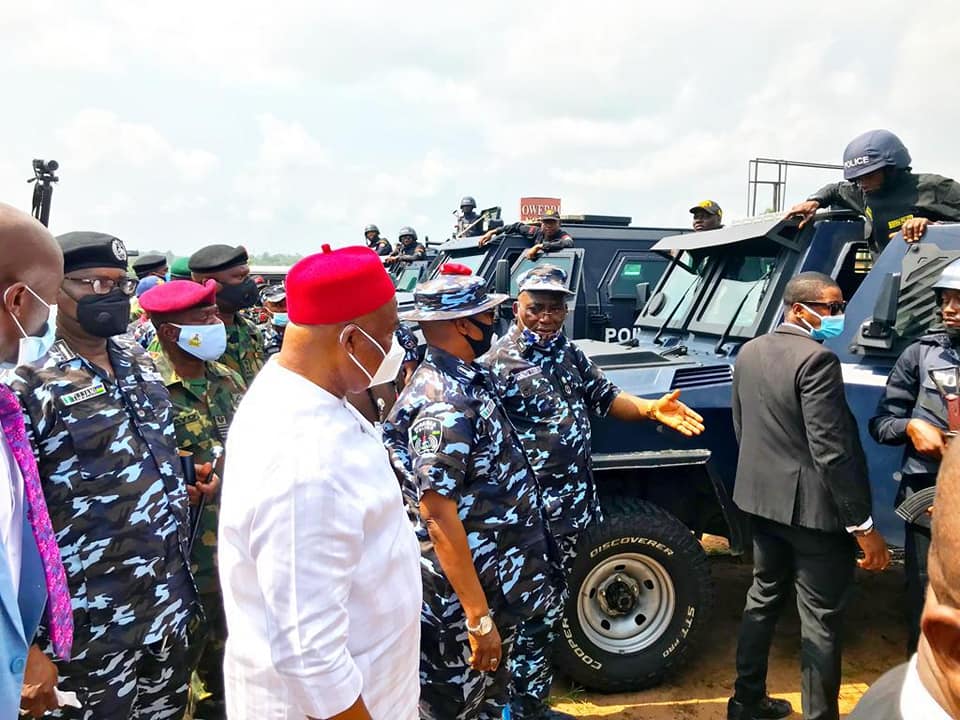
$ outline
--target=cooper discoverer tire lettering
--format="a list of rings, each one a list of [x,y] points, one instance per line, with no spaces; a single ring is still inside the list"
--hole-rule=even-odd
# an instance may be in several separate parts
[[[605,521],[582,535],[574,568],[569,580],[570,595],[561,624],[554,656],[556,666],[576,682],[594,691],[615,692],[645,688],[660,683],[666,674],[677,669],[688,657],[712,611],[714,592],[707,556],[688,528],[673,516],[655,505],[634,499],[616,498],[604,503]]]

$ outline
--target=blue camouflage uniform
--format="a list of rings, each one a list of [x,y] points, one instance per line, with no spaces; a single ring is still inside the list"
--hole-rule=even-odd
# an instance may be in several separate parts
[[[160,375],[141,347],[128,336],[115,336],[106,343],[115,378],[74,353],[62,340],[55,343],[47,357],[35,364],[18,368],[12,385],[24,405],[26,422],[37,452],[43,487],[72,595],[75,635],[71,661],[57,663],[60,690],[76,691],[83,709],[63,708],[50,715],[65,718],[180,718],[187,700],[185,629],[196,611],[196,594],[187,559],[188,502],[175,440],[170,398]],[[49,644],[42,630],[36,642],[50,655]]]
[[[621,390],[562,333],[545,342],[534,333],[515,324],[481,360],[497,379],[504,407],[520,437],[538,481],[547,523],[559,550],[564,579],[570,574],[576,555],[578,535],[602,516],[590,466],[591,429],[590,414],[604,416]],[[553,677],[550,650],[558,634],[553,630],[563,611],[563,598],[545,614],[534,617],[519,627],[512,660],[515,695],[511,704],[514,718],[536,717],[548,696]],[[519,290],[566,293],[566,273],[556,266],[540,265],[520,278]]]
[[[405,500],[421,544],[424,599],[422,617],[420,714],[426,720],[499,720],[510,696],[509,653],[516,625],[527,618],[543,613],[555,602],[556,582],[551,566],[551,550],[540,508],[535,476],[525,458],[520,440],[508,421],[486,369],[431,346],[384,426],[384,441],[401,482]],[[419,513],[420,498],[427,489],[456,501],[481,586],[503,641],[503,658],[495,672],[483,673],[468,666],[470,652],[464,611],[441,567]],[[480,278],[442,276],[417,288],[417,309],[404,319],[445,319],[475,315],[503,300],[488,297]]]

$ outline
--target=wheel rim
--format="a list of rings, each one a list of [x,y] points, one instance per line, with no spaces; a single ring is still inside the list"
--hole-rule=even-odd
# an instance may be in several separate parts
[[[630,553],[611,557],[596,566],[586,577],[579,590],[577,608],[581,628],[588,639],[602,650],[617,654],[628,654],[642,651],[657,641],[668,628],[675,612],[676,596],[674,585],[669,574],[661,564],[649,556]]]

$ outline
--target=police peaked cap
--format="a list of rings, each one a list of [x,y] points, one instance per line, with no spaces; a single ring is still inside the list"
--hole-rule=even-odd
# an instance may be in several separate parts
[[[64,272],[69,273],[78,270],[92,268],[115,268],[127,270],[128,255],[124,243],[116,237],[103,233],[88,231],[81,231],[67,233],[56,237],[64,255]]]
[[[205,247],[195,252],[189,259],[189,269],[196,273],[210,273],[225,270],[240,265],[248,263],[248,254],[243,246],[234,247],[227,245],[218,244]]]

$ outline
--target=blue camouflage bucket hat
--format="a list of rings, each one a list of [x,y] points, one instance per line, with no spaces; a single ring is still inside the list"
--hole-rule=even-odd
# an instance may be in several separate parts
[[[448,263],[440,267],[440,274],[435,278],[417,286],[414,291],[415,309],[400,314],[401,319],[407,321],[427,321],[448,320],[475,315],[492,309],[504,302],[510,296],[503,294],[486,292],[486,282],[481,278],[470,274],[470,269],[465,266],[453,263]]]
[[[518,291],[523,292],[527,291],[540,292],[554,292],[569,295],[576,294],[567,288],[567,273],[560,267],[550,264],[542,264],[528,270],[518,278]]]

